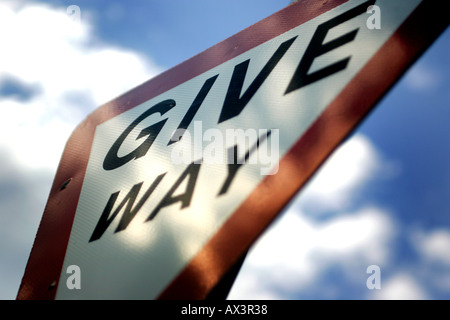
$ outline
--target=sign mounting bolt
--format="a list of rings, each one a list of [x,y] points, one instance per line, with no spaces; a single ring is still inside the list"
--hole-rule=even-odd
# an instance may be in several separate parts
[[[64,182],[60,187],[59,189],[60,191],[64,190],[67,186],[72,180],[72,178],[70,178]]]

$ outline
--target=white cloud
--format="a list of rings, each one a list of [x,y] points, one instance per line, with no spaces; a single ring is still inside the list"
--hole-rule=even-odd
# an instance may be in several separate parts
[[[395,234],[395,228],[394,224],[386,213],[371,207],[352,214],[343,215],[326,222],[319,223],[292,211],[287,212],[256,244],[248,256],[237,281],[230,295],[230,299],[235,299],[240,297],[257,298],[263,293],[265,297],[270,294],[278,298],[290,298],[294,292],[307,291],[330,265],[337,264],[347,269],[350,282],[354,280],[364,283],[365,279],[365,268],[372,264],[382,265],[387,263],[390,252],[389,244]]]
[[[283,300],[283,295],[279,294],[264,282],[262,275],[250,273],[247,273],[243,276],[239,276],[238,285],[234,285],[228,297],[229,300]]]
[[[389,251],[387,245],[394,233],[394,222],[389,218],[389,214],[377,208],[367,208],[359,211],[353,214],[341,215],[320,227],[314,240],[318,248],[327,259],[340,260],[349,262],[356,258],[367,263],[385,264],[389,255]]]
[[[424,92],[428,92],[433,89],[437,87],[441,82],[442,78],[438,71],[428,66],[421,64],[417,64],[407,72],[405,78],[405,82],[408,87],[413,90],[418,90]]]
[[[418,251],[424,259],[428,261],[441,263],[449,267],[450,267],[450,231],[447,229],[438,229],[426,233],[422,231],[415,231],[412,237],[413,243]]]
[[[429,231],[425,231],[417,229],[412,232],[410,238],[413,246],[419,255],[419,267],[416,273],[424,279],[426,280],[428,286],[443,295],[448,297],[450,292],[450,230],[446,228],[440,228]]]
[[[345,210],[354,201],[359,192],[371,182],[375,176],[390,175],[393,167],[384,161],[370,141],[362,135],[355,135],[343,144],[326,162],[287,210],[265,233],[257,242],[248,255],[229,297],[231,300],[241,297],[256,298],[262,294],[266,296],[270,293],[276,297],[288,299],[295,293],[308,292],[327,270],[331,266],[341,266],[348,281],[360,283],[365,286],[367,266],[374,264],[381,266],[388,265],[391,249],[391,242],[396,235],[397,229],[396,224],[385,210],[372,206],[360,207],[351,212]],[[335,213],[332,217],[317,219],[324,210],[331,210]]]
[[[14,299],[18,289],[38,225],[65,143],[76,126],[94,109],[155,75],[162,70],[138,53],[98,42],[93,35],[93,27],[86,18],[90,13],[82,11],[82,20],[80,24],[67,15],[65,7],[56,8],[27,1],[0,1],[0,93],[6,84],[18,84],[32,89],[24,100],[12,95],[0,95],[0,188],[2,192],[0,196],[0,299]]]
[[[20,6],[13,6],[11,2],[1,2],[0,7],[0,30],[9,30],[0,34],[0,41],[2,45],[0,52],[0,88],[4,79],[11,78],[27,85],[40,87],[38,92],[31,97],[29,101],[19,101],[11,97],[0,99],[0,147],[11,150],[15,160],[26,166],[55,169],[64,145],[73,129],[90,112],[96,107],[112,99],[148,79],[159,72],[159,68],[138,53],[96,42],[92,33],[92,26],[84,18],[81,23],[75,21],[66,13],[65,8],[56,9],[44,5],[25,2]]]
[[[257,242],[249,253],[229,298],[234,300],[245,294],[248,299],[258,298],[263,292],[265,296],[270,292],[274,296],[282,292],[281,298],[288,298],[295,292],[308,289],[331,264],[338,264],[352,271],[348,276],[357,278],[361,283],[365,283],[365,271],[367,266],[373,264],[381,265],[386,264],[389,256],[389,243],[395,234],[394,224],[386,213],[378,209],[370,208],[361,210],[355,213],[343,215],[325,222],[319,222],[293,211],[286,212]]]
[[[341,210],[349,205],[359,194],[366,181],[374,177],[376,173],[380,172],[382,163],[379,155],[369,140],[365,137],[361,135],[355,135],[334,152],[322,167],[318,171],[300,195],[299,204],[304,208],[312,208],[316,213],[325,210]]]
[[[417,282],[413,276],[407,273],[399,273],[389,279],[385,282],[382,281],[381,289],[373,291],[373,298],[381,300],[423,300],[428,299],[427,295],[422,286]]]

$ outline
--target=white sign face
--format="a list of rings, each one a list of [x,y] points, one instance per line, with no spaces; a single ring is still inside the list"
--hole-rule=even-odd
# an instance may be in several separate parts
[[[88,164],[56,294],[56,299],[155,299],[168,286],[214,235],[265,176],[276,173],[281,158],[373,56],[421,1],[417,0],[400,1],[380,0],[375,3],[381,11],[381,28],[377,30],[376,21],[370,20],[375,11],[367,11],[374,1],[351,0],[196,77],[97,126]],[[80,289],[67,285],[68,275],[65,271],[72,265],[78,266],[80,273]],[[230,153],[238,150],[235,157]]]

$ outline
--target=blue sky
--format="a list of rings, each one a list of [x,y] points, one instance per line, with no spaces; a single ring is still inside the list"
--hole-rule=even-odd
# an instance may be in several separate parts
[[[450,299],[450,149],[449,144],[450,90],[450,34],[447,29],[383,99],[377,107],[345,143],[336,152],[251,250],[229,298],[313,299]],[[270,0],[220,1],[193,0],[187,1],[54,1],[3,1],[0,5],[0,168],[0,299],[15,299],[19,285],[65,142],[76,125],[98,106],[165,70],[170,68],[288,5],[289,1]],[[381,267],[381,290],[368,290],[366,267],[374,264]],[[74,4],[81,8],[81,25],[67,18],[66,7]]]

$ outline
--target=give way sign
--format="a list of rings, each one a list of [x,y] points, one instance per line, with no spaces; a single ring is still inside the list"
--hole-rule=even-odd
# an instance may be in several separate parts
[[[304,1],[297,2],[98,108],[77,127],[68,141],[57,172],[18,294],[18,299],[203,299],[274,219],[330,154],[351,132],[402,74],[448,25],[442,10],[435,10],[431,1],[411,0],[346,0]],[[79,287],[70,284],[68,270],[79,271]]]

